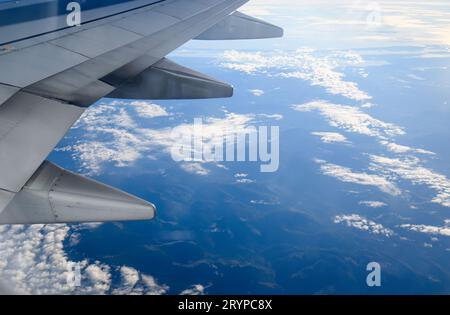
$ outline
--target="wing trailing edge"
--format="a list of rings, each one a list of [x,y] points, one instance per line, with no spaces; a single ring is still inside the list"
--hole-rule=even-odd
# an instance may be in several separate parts
[[[278,38],[283,36],[284,32],[282,28],[261,20],[244,14],[237,11],[195,38],[199,40],[230,40],[253,39]]]
[[[124,221],[141,220],[149,220],[154,218],[156,210],[153,204],[114,188],[63,169],[49,162],[45,161],[25,185],[19,193],[12,193],[0,190],[0,224],[36,224],[82,222]]]
[[[155,100],[178,99],[197,99],[220,98],[232,97],[233,93],[233,87],[223,82],[214,79],[208,76],[177,64],[165,58],[164,58],[130,80],[119,86],[111,93],[106,96],[111,98],[132,99],[151,99]]]

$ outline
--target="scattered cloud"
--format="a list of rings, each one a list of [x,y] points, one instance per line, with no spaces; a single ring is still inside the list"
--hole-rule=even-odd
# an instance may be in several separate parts
[[[131,294],[135,288],[140,278],[139,272],[135,269],[130,267],[122,266],[120,269],[121,280],[122,282],[122,286],[120,289],[116,289],[114,292],[115,294],[126,295]]]
[[[399,227],[406,229],[417,232],[435,235],[450,236],[450,227],[449,225],[441,226],[421,225],[423,224],[418,225],[412,224],[403,224]]]
[[[374,234],[381,235],[389,237],[395,234],[391,229],[387,228],[380,224],[373,221],[367,219],[357,214],[349,214],[347,215],[338,215],[334,217],[334,223],[338,224],[341,223],[346,223],[350,227],[351,227]]]
[[[210,172],[211,171],[207,169],[200,163],[182,163],[180,168],[189,173],[190,173],[198,175],[205,176],[209,174]]]
[[[440,204],[446,207],[450,207],[450,180],[444,175],[435,172],[421,165],[420,159],[411,156],[403,158],[391,158],[375,155],[371,155],[370,158],[372,162],[371,167],[372,170],[380,172],[386,176],[396,176],[410,181],[414,184],[418,184],[425,185],[437,192],[437,195],[432,200],[432,202]]]
[[[112,291],[112,294],[119,295],[159,295],[166,294],[169,288],[167,285],[160,285],[153,277],[139,272],[135,269],[127,266],[122,266],[120,269],[121,282],[120,286]]]
[[[268,119],[279,120],[283,119],[283,115],[279,114],[258,114],[258,117],[266,118]]]
[[[148,118],[162,117],[169,116],[168,112],[162,106],[145,101],[134,101],[129,104],[135,109],[135,110],[139,117]]]
[[[304,104],[296,105],[292,105],[292,109],[302,112],[318,111],[322,116],[326,118],[331,126],[342,129],[346,131],[384,139],[390,137],[405,134],[402,128],[393,124],[384,122],[373,117],[368,114],[363,112],[356,107],[334,104],[322,100],[318,100]]]
[[[200,284],[197,284],[187,289],[182,291],[180,294],[181,295],[204,295],[206,287]]]
[[[281,204],[277,201],[274,201],[260,200],[251,200],[250,202],[251,204],[262,205],[274,205]]]
[[[383,140],[384,141],[380,141],[381,144],[386,147],[389,151],[400,154],[409,153],[415,153],[431,155],[435,155],[435,153],[427,150],[414,148],[412,147],[401,145],[391,142]]]
[[[312,135],[320,137],[321,141],[325,143],[349,143],[349,142],[345,136],[339,133],[333,132],[311,132]]]
[[[422,81],[426,80],[426,79],[417,75],[413,74],[408,74],[407,76],[412,79],[418,81]]]
[[[255,183],[256,181],[251,179],[245,178],[240,178],[242,179],[238,179],[237,178],[236,183],[243,184],[248,184]]]
[[[172,132],[175,127],[180,133],[193,134],[194,124],[183,123],[174,125],[168,113],[160,106],[144,102],[135,102],[133,106],[126,102],[114,100],[109,103],[104,101],[89,108],[74,126],[72,131],[82,130],[77,136],[74,144],[56,149],[57,151],[70,152],[75,160],[79,161],[80,167],[80,172],[90,175],[97,175],[103,172],[105,166],[111,163],[116,167],[127,167],[141,159],[153,159],[162,154],[170,154],[173,147],[179,139],[173,139]],[[280,120],[283,116],[276,114],[237,114],[224,111],[224,117],[205,117],[202,122],[202,135],[204,142],[212,145],[223,142],[223,135],[234,135],[238,133],[245,133],[259,123],[261,119],[267,119]],[[167,117],[167,124],[173,127],[153,128],[149,127],[149,122],[144,122],[134,119],[132,114],[138,108],[142,108],[137,111],[145,111],[144,117]],[[180,165],[183,170],[201,175],[206,175],[207,171],[198,165]]]
[[[399,188],[393,183],[389,181],[386,177],[376,174],[370,174],[363,172],[354,172],[349,168],[326,162],[322,160],[314,160],[320,165],[320,169],[322,174],[333,177],[343,182],[375,187],[382,191],[391,195],[399,195],[401,192]]]
[[[383,202],[377,201],[361,201],[360,200],[359,205],[361,205],[373,208],[379,208],[387,206],[387,204]]]
[[[257,52],[242,52],[234,50],[227,50],[220,58],[222,67],[233,70],[243,72],[249,74],[260,74],[288,78],[295,78],[310,82],[314,86],[321,86],[329,93],[335,95],[340,95],[347,98],[358,101],[366,101],[372,98],[365,92],[360,90],[357,83],[345,80],[345,76],[343,73],[336,71],[336,68],[348,66],[356,66],[364,64],[364,61],[360,55],[351,51],[335,52],[328,55],[322,56],[313,50],[305,48],[290,52],[277,51],[269,53]]]
[[[257,97],[263,96],[266,93],[262,90],[258,89],[253,89],[248,91],[250,92],[250,93]]]

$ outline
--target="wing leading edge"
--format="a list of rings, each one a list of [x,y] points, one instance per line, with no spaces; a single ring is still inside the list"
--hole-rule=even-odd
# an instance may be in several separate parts
[[[126,10],[121,13],[118,7],[114,7],[116,14],[81,26],[18,42],[17,46],[7,51],[0,49],[0,67],[5,66],[10,75],[0,74],[0,224],[22,224],[140,220],[153,218],[156,212],[154,205],[134,196],[63,169],[45,160],[48,155],[67,131],[89,106],[102,97],[153,99],[188,99],[230,97],[233,93],[232,86],[176,64],[163,57],[190,39],[243,39],[281,37],[282,29],[235,11],[249,0],[180,0],[152,1],[138,0],[120,4]],[[138,5],[133,9],[125,6],[131,3]],[[49,58],[50,53],[55,54],[57,58]],[[0,43],[3,28],[0,24]],[[29,75],[23,76],[25,69]]]

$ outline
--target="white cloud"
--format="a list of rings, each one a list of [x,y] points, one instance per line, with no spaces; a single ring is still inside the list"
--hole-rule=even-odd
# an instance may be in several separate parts
[[[134,101],[129,103],[131,104],[129,105],[133,106],[136,112],[140,117],[147,118],[151,118],[168,116],[169,115],[167,111],[162,106],[145,101]]]
[[[387,204],[383,202],[377,201],[360,201],[359,204],[362,205],[373,208],[378,208],[387,206]]]
[[[361,108],[368,109],[372,108],[372,107],[376,106],[375,104],[371,103],[367,102],[369,103],[365,103],[361,105]]]
[[[270,119],[279,120],[283,119],[283,115],[279,114],[258,114],[257,116],[259,117],[266,118]]]
[[[131,294],[142,295],[162,295],[167,293],[169,289],[169,286],[164,284],[159,284],[153,276],[148,275],[140,273],[140,277],[141,287],[140,286],[138,290],[136,290]]]
[[[345,136],[339,133],[333,132],[311,132],[312,135],[320,137],[321,141],[325,143],[347,143],[349,142]]]
[[[238,179],[237,178],[236,183],[243,184],[248,184],[255,183],[256,181],[251,179],[243,178],[242,179]]]
[[[0,226],[0,279],[2,279],[3,285],[11,292],[22,294],[33,294],[70,293],[74,290],[66,283],[69,276],[69,260],[63,249],[63,242],[69,232],[69,228],[64,225],[36,225],[27,227],[18,225],[12,226]],[[95,285],[85,289],[89,291],[94,290]],[[86,262],[81,263],[86,267]]]
[[[198,163],[183,163],[182,165],[181,163],[181,168],[185,171],[189,173],[190,173],[203,176],[208,175],[210,172],[210,170],[206,169],[202,164]]]
[[[249,74],[262,74],[287,78],[294,78],[309,81],[311,85],[324,87],[328,93],[335,95],[341,95],[347,98],[358,101],[364,101],[372,99],[367,93],[359,89],[358,85],[354,82],[346,81],[344,74],[334,70],[339,67],[360,65],[364,63],[361,56],[354,52],[335,52],[325,56],[321,56],[310,49],[300,49],[293,52],[286,52],[278,51],[270,53],[254,52],[241,52],[234,50],[227,51],[220,57],[221,65],[225,68],[243,72]]]
[[[265,94],[266,93],[262,90],[258,89],[253,89],[248,91],[254,95],[254,96],[259,97]]]
[[[346,223],[350,227],[354,227],[354,228],[374,234],[381,235],[388,237],[392,236],[395,233],[391,229],[387,228],[380,224],[373,221],[367,219],[357,214],[350,214],[348,215],[338,215],[334,217],[334,223],[338,224],[341,223]]]
[[[160,285],[153,277],[139,272],[135,269],[127,266],[122,266],[120,269],[121,280],[121,284],[118,288],[114,289],[112,293],[118,295],[161,295],[167,293],[169,287],[166,285]]]
[[[298,105],[292,105],[292,108],[297,111],[304,112],[309,112],[314,110],[319,111],[320,114],[326,118],[331,126],[342,129],[346,131],[384,139],[387,137],[395,136],[405,134],[402,128],[393,124],[384,122],[373,117],[363,112],[359,108],[355,107],[335,104],[320,100]]]
[[[343,182],[376,187],[380,190],[391,195],[399,195],[401,192],[397,186],[393,183],[389,181],[386,177],[375,174],[370,174],[362,172],[354,172],[349,168],[326,162],[322,160],[316,160],[317,163],[320,164],[320,169],[323,174],[329,176],[333,177]]]
[[[233,176],[236,178],[243,178],[248,177],[248,174],[244,173],[237,173]]]
[[[444,226],[438,227],[440,226],[422,225],[407,224],[403,224],[399,227],[413,231],[422,233],[435,235],[450,236],[450,226]]]
[[[121,267],[122,275],[126,273],[126,280],[116,286],[112,284],[112,275],[115,271],[115,267],[107,265],[98,261],[92,262],[86,259],[79,261],[70,261],[64,247],[65,242],[74,231],[70,226],[63,224],[57,225],[40,225],[26,226],[16,225],[12,226],[6,225],[0,227],[0,293],[31,294],[105,294],[124,291],[126,286],[130,286],[131,278],[130,267]],[[81,287],[73,286],[69,279],[73,279],[74,264],[80,265],[81,279]],[[148,291],[163,293],[167,292],[167,286],[158,286],[155,281],[151,286],[147,285]],[[136,272],[139,277],[144,279],[144,275]],[[147,284],[151,282],[146,280]]]
[[[116,289],[115,294],[119,294],[123,295],[132,294],[132,293],[135,288],[135,287],[140,279],[139,272],[135,269],[130,267],[124,266],[123,265],[120,269],[121,278],[122,282],[122,285],[120,289]]]
[[[204,295],[205,293],[205,288],[204,286],[200,284],[196,284],[189,288],[184,290],[179,294],[182,295]]]
[[[423,81],[427,79],[424,79],[424,78],[414,74],[408,74],[407,76],[412,79],[415,80],[419,81]]]
[[[266,3],[259,4],[254,2],[249,2],[240,9],[240,11],[248,15],[258,17],[268,16],[272,15],[271,7],[268,7]]]
[[[400,154],[407,153],[415,153],[431,155],[435,155],[435,153],[427,150],[414,148],[412,147],[397,144],[392,142],[386,141],[382,140],[384,141],[380,141],[381,144],[386,147],[389,151]]]
[[[295,39],[302,38],[304,43],[330,47],[330,41],[339,40],[347,47],[351,44],[356,47],[366,47],[399,46],[412,45],[416,46],[433,45],[450,45],[450,34],[448,2],[444,1],[407,1],[381,0],[375,1],[369,0],[347,1],[317,0],[313,2],[302,0],[278,0],[276,4],[268,0],[255,0],[251,2],[252,13],[262,9],[267,16],[271,11],[274,19],[281,15],[284,23],[289,26],[287,36],[297,35]],[[309,10],[305,11],[304,6],[308,6]],[[308,28],[308,32],[303,31]]]
[[[93,264],[95,265],[90,265],[86,267],[85,272],[85,276],[90,283],[91,289],[87,294],[103,294],[108,292],[111,286],[111,278],[110,267],[106,265],[101,265]],[[86,278],[84,282],[86,283]]]
[[[432,170],[422,166],[419,159],[414,157],[400,158],[391,158],[374,155],[370,156],[372,162],[371,169],[375,170],[387,175],[394,175],[410,181],[414,184],[418,184],[425,185],[437,192],[437,194],[431,201],[446,207],[450,207],[450,180],[444,175],[437,173]]]

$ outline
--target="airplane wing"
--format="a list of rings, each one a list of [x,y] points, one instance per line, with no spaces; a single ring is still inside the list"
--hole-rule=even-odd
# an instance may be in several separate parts
[[[76,2],[65,0],[36,0],[10,1],[0,0],[0,224],[24,224],[137,220],[154,218],[155,205],[106,185],[68,171],[46,160],[47,156],[88,107],[103,97],[147,99],[188,99],[230,97],[234,93],[231,86],[168,60],[165,56],[191,39],[215,40],[265,38],[282,36],[283,29],[235,11],[248,0],[87,0]]]

